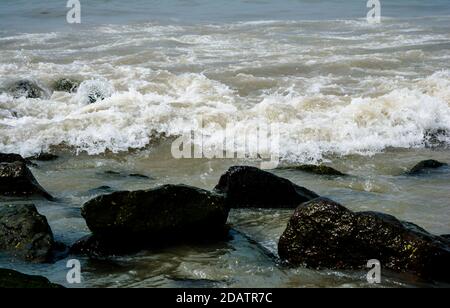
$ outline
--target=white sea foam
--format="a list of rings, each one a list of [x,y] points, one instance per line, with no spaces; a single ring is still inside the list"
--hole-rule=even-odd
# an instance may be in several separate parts
[[[59,76],[71,76],[84,81],[75,94],[56,92],[48,99],[13,98],[6,92],[0,95],[0,152],[14,152],[30,155],[60,144],[91,154],[98,154],[109,150],[115,152],[148,146],[158,134],[177,136],[193,129],[204,131],[206,147],[219,139],[215,125],[234,127],[235,135],[247,127],[261,122],[279,124],[282,134],[280,150],[284,158],[301,161],[320,160],[327,154],[373,154],[390,147],[422,147],[426,132],[440,129],[450,131],[450,77],[446,45],[450,40],[447,34],[429,32],[428,28],[413,25],[417,32],[406,32],[407,22],[399,24],[390,21],[381,26],[385,30],[382,35],[373,27],[357,21],[292,22],[273,21],[195,26],[165,26],[154,24],[119,26],[102,26],[93,31],[73,34],[19,35],[2,39],[6,46],[0,49],[0,90],[13,80],[24,79],[36,80],[49,88]],[[91,93],[96,93],[105,99],[89,105]],[[236,141],[238,149],[245,151],[245,138]],[[207,127],[197,127],[200,115]]]
[[[253,123],[280,123],[282,132],[281,151],[285,157],[297,160],[319,160],[325,153],[350,154],[372,154],[389,147],[412,147],[423,146],[424,134],[433,129],[450,129],[450,78],[448,70],[414,82],[409,88],[397,89],[378,97],[361,97],[349,98],[316,94],[303,96],[291,89],[286,89],[285,93],[276,93],[261,95],[261,102],[250,108],[238,107],[236,103],[236,94],[226,86],[198,74],[171,75],[164,94],[144,93],[134,90],[111,93],[112,96],[94,104],[86,105],[86,96],[92,86],[113,92],[107,83],[96,81],[86,82],[75,95],[55,96],[48,100],[15,99],[3,94],[0,99],[0,152],[18,152],[27,156],[52,146],[64,143],[92,154],[102,153],[108,149],[116,152],[145,146],[151,141],[153,132],[176,136],[190,129],[205,129],[205,143],[217,141],[212,124],[224,126],[231,122],[237,131]],[[202,115],[207,124],[204,128],[197,127],[194,119]],[[245,145],[245,140],[237,140],[238,148]],[[17,116],[7,113],[5,109],[14,110]]]

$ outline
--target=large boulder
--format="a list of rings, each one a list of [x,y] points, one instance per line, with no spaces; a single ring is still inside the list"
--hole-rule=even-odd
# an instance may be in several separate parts
[[[425,173],[429,173],[429,172],[442,167],[448,166],[448,164],[434,160],[424,160],[415,165],[408,173],[410,175],[417,175]]]
[[[345,176],[347,175],[331,167],[323,165],[311,165],[305,164],[307,165],[300,165],[288,166],[277,168],[283,170],[287,170],[300,171],[308,173],[320,175],[337,176]]]
[[[373,212],[353,212],[335,202],[324,198],[320,198],[299,206],[291,218],[285,231],[279,240],[278,249],[280,258],[293,265],[304,265],[314,268],[347,269],[364,268],[369,260],[376,259],[380,261],[383,268],[401,272],[410,272],[426,279],[446,281],[450,281],[450,246],[448,240],[431,234],[414,224],[401,221],[390,215]]]
[[[0,269],[0,289],[12,289],[35,288],[41,289],[54,288],[63,288],[63,286],[51,283],[46,277],[27,275],[13,270],[5,269]]]
[[[52,250],[55,245],[53,235],[45,216],[39,214],[34,205],[0,205],[0,251],[4,251],[14,256],[28,261],[37,262],[49,262],[52,256]]]
[[[16,98],[22,97],[29,98],[43,98],[49,95],[48,94],[42,87],[40,87],[36,82],[29,80],[20,80],[9,86],[9,92]]]
[[[305,188],[299,186],[286,179],[277,176],[273,174],[254,167],[244,166],[233,166],[220,179],[218,184],[215,188],[216,192],[222,193],[226,196],[227,204],[233,208],[295,208],[300,204],[311,200],[320,196],[315,193]]]
[[[52,196],[42,188],[24,162],[18,161],[10,163],[0,163],[0,195],[12,197],[25,196],[31,196],[36,195],[41,196],[49,200],[53,200]]]
[[[111,242],[114,247],[107,253],[114,253],[114,249],[119,253],[123,253],[127,250],[135,250],[149,248],[163,244],[175,242],[193,242],[212,239],[223,238],[227,233],[226,224],[229,210],[225,204],[223,196],[205,190],[183,185],[166,185],[152,189],[143,191],[123,191],[97,197],[85,204],[82,209],[82,215],[93,234],[92,238],[81,240],[72,251],[82,251],[95,250],[92,245],[99,247],[109,247]]]

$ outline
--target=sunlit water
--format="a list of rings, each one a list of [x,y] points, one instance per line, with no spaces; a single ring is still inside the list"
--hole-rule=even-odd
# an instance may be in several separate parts
[[[19,79],[32,79],[48,90],[58,78],[69,77],[85,81],[77,93],[49,92],[45,99],[14,98],[5,91],[0,93],[0,152],[15,152],[27,156],[47,150],[62,156],[57,161],[40,163],[33,171],[40,183],[59,200],[55,203],[32,200],[48,218],[57,239],[69,245],[89,232],[79,213],[82,204],[102,191],[94,189],[106,185],[115,190],[148,188],[167,183],[182,183],[212,189],[229,166],[237,164],[258,164],[254,161],[192,159],[176,160],[171,157],[170,144],[174,137],[192,129],[206,133],[205,144],[214,144],[218,137],[215,127],[228,125],[238,133],[246,126],[262,122],[278,124],[281,128],[280,153],[284,163],[324,162],[352,176],[331,178],[283,170],[274,172],[354,210],[373,210],[386,212],[418,224],[436,234],[450,233],[450,173],[448,167],[421,177],[404,176],[405,171],[420,160],[431,158],[450,163],[448,135],[441,135],[438,147],[430,148],[426,138],[428,132],[450,130],[450,6],[447,1],[384,1],[383,23],[370,26],[364,18],[367,11],[364,1],[95,1],[83,4],[83,23],[77,27],[65,24],[66,7],[59,1],[6,1],[0,2],[0,90]],[[241,210],[231,212],[229,222],[234,229],[232,240],[214,245],[175,247],[107,260],[82,260],[83,286],[122,287],[190,286],[249,287],[328,287],[367,286],[364,272],[345,272],[286,269],[273,260],[278,240],[292,212],[287,210]],[[66,259],[51,265],[31,265],[1,257],[0,266],[43,275],[65,285]],[[420,286],[424,284],[408,276],[384,273],[383,286]],[[86,89],[93,84],[112,96],[88,106]],[[237,145],[245,147],[245,136],[238,134]],[[147,175],[149,179],[129,177],[132,172]],[[200,116],[207,127],[197,127]],[[112,169],[122,175],[104,174]]]

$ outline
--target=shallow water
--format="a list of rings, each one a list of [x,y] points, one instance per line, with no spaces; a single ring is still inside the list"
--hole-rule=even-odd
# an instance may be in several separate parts
[[[212,245],[174,247],[106,260],[89,260],[82,257],[83,281],[82,287],[94,286],[109,287],[270,287],[356,287],[369,286],[365,281],[365,273],[357,271],[342,272],[330,271],[316,271],[303,268],[288,270],[276,262],[278,239],[284,230],[293,210],[233,210],[230,215],[229,223],[234,230],[232,240]],[[35,200],[40,212],[47,216],[57,239],[69,245],[89,232],[80,214],[80,206],[89,199],[104,192],[91,190],[106,185],[116,190],[129,190],[149,188],[168,183],[183,183],[209,189],[216,185],[221,174],[231,165],[252,163],[247,161],[207,160],[175,160],[167,156],[167,147],[164,143],[151,149],[132,154],[92,156],[82,155],[75,157],[65,152],[58,161],[41,163],[33,171],[40,182],[59,200],[55,203]],[[374,210],[389,213],[401,219],[414,222],[436,234],[448,233],[450,229],[450,213],[448,209],[450,170],[445,168],[424,176],[405,176],[404,172],[422,158],[432,158],[450,162],[447,151],[433,150],[394,150],[371,157],[352,157],[338,158],[331,165],[351,175],[347,177],[333,177],[312,175],[294,171],[278,170],[273,172],[341,203],[356,211]],[[2,257],[0,265],[32,273],[44,274],[55,281],[69,286],[65,281],[67,259],[50,266],[25,264]],[[423,286],[428,284],[409,276],[383,272],[383,286]],[[132,178],[126,175],[138,172],[150,178]],[[110,174],[106,171],[115,171],[122,174]]]
[[[40,163],[32,170],[42,185],[59,199],[56,203],[32,200],[48,218],[57,239],[69,245],[89,232],[79,213],[82,204],[96,195],[107,192],[95,188],[109,185],[113,190],[150,188],[167,183],[181,183],[212,189],[229,166],[240,164],[258,165],[258,161],[230,159],[173,159],[170,150],[172,138],[191,130],[204,133],[205,146],[214,144],[220,136],[217,126],[229,125],[237,133],[236,150],[244,153],[247,140],[242,132],[246,126],[264,123],[280,125],[281,134],[279,150],[284,163],[324,162],[352,176],[331,178],[284,170],[273,172],[356,210],[382,211],[413,222],[436,234],[450,234],[450,170],[445,168],[421,177],[403,175],[405,171],[421,160],[431,158],[450,163],[448,134],[438,135],[436,142],[427,138],[429,132],[450,131],[450,6],[447,1],[383,1],[382,24],[370,26],[365,19],[365,1],[197,1],[137,1],[90,1],[83,6],[82,25],[70,26],[65,23],[65,8],[60,1],[7,1],[0,1],[0,152],[15,152],[27,156],[48,150],[61,156],[57,161]],[[82,260],[84,279],[82,286],[122,287],[153,286],[351,287],[366,286],[364,272],[340,272],[282,268],[270,257],[292,211],[239,210],[231,212],[230,223],[234,229],[231,241],[209,246],[176,247],[108,260]],[[52,265],[29,265],[0,256],[0,266],[44,275],[65,285],[66,259]],[[49,92],[45,99],[15,98],[6,91],[10,83],[25,78],[34,80]],[[63,76],[84,81],[77,93],[50,92],[52,83]],[[384,272],[383,286],[421,286],[425,284],[407,276]],[[86,104],[91,86],[111,96],[95,104]],[[146,175],[148,179],[128,176],[134,173]],[[200,116],[207,126],[198,127]],[[271,154],[271,148],[264,148],[262,154]]]

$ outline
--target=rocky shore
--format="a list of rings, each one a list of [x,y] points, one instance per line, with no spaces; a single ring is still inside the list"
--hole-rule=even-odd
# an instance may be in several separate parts
[[[59,257],[82,255],[91,258],[133,254],[139,251],[182,244],[209,243],[228,241],[230,237],[228,216],[231,209],[290,209],[294,212],[278,243],[278,258],[273,261],[277,266],[296,267],[302,266],[315,269],[355,270],[365,268],[369,259],[378,259],[384,267],[395,272],[411,274],[428,281],[450,282],[450,241],[448,236],[433,235],[414,223],[402,221],[393,216],[378,212],[353,212],[342,205],[270,172],[247,166],[234,166],[223,174],[215,188],[211,191],[184,185],[163,185],[151,189],[135,191],[118,191],[98,196],[82,205],[81,214],[92,234],[79,240],[68,249],[56,242],[46,218],[29,202],[22,204],[16,202],[0,205],[0,252],[28,262],[51,263]],[[45,199],[52,203],[54,199],[37,181],[29,168],[31,161],[16,154],[0,154],[0,195],[9,198]],[[10,270],[0,270],[0,287],[56,287],[43,278],[31,277]],[[305,165],[287,168],[291,170],[329,176],[346,176],[340,171],[327,167]],[[446,166],[447,164],[434,161],[423,161],[413,167],[405,176],[418,176]],[[43,155],[45,162],[58,158]]]

